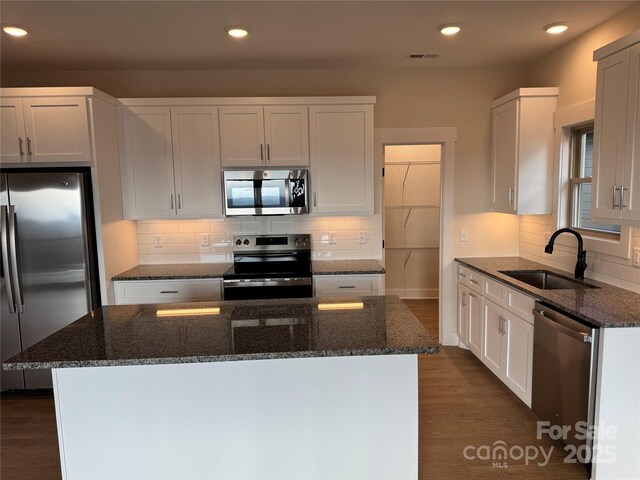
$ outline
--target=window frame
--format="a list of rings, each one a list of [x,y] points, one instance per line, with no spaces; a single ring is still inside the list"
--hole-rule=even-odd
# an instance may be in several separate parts
[[[618,225],[620,232],[582,226],[578,226],[580,215],[579,211],[581,204],[576,193],[578,189],[576,185],[585,184],[592,184],[592,176],[583,176],[582,136],[586,133],[594,131],[594,121],[571,127],[569,139],[570,145],[569,157],[568,198],[568,206],[567,218],[569,226],[582,234],[607,240],[620,241],[622,234],[622,226]]]

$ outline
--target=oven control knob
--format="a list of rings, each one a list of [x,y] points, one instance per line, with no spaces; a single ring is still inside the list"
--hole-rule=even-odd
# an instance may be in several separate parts
[[[241,239],[237,239],[235,243],[237,246],[241,246],[242,242]]]
[[[243,242],[244,245],[247,246],[248,246],[250,242],[249,239],[245,239]]]

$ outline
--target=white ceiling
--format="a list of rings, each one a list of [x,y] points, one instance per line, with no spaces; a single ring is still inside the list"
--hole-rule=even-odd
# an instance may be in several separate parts
[[[635,3],[628,1],[463,1],[226,1],[112,1],[40,2],[3,0],[0,5],[2,24],[17,23],[32,29],[29,36],[19,39],[2,34],[1,61],[3,70],[110,70],[276,68],[411,67],[416,66],[455,67],[527,64]],[[251,35],[243,40],[230,39],[223,28],[231,24],[242,24],[250,27]],[[460,22],[464,30],[457,37],[443,37],[435,28],[445,22]],[[570,30],[559,36],[548,35],[542,29],[543,25],[562,20],[570,21]],[[408,60],[405,55],[416,52],[441,54],[438,59]]]

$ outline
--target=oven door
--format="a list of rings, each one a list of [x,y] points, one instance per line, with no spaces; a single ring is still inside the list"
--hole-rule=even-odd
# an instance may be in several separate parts
[[[223,279],[223,288],[224,300],[276,299],[279,298],[309,298],[313,297],[312,281],[311,277],[300,277],[302,278],[246,279]]]

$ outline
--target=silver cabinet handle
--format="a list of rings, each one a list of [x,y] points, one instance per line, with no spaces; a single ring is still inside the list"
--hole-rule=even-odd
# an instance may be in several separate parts
[[[7,207],[3,205],[1,208],[1,216],[0,221],[1,225],[0,229],[1,237],[2,261],[5,271],[6,281],[5,283],[6,287],[7,299],[10,313],[16,313],[12,281],[10,271],[8,244],[7,221]]]
[[[337,288],[342,289],[355,289],[356,287],[357,286],[349,285],[342,285]]]
[[[621,191],[620,198],[620,209],[627,208],[628,206],[624,204],[624,202],[625,190],[628,189],[624,186],[620,186],[620,193]]]
[[[463,278],[466,278],[466,274],[459,272],[458,275]]]
[[[476,294],[470,292],[469,295],[469,296],[473,298],[477,298]]]
[[[500,314],[499,319],[499,323],[498,328],[499,334],[501,334],[502,336],[503,332],[502,325],[503,325],[502,320],[503,322],[503,318]]]
[[[176,290],[166,290],[164,291],[160,291],[161,294],[175,294],[180,292]]]
[[[264,161],[264,145],[262,144],[260,144],[260,160],[263,161]]]
[[[612,188],[612,194],[613,198],[612,203],[614,209],[619,208],[620,208],[620,204],[616,204],[616,192],[621,189],[619,187],[614,185]]]
[[[174,207],[174,198],[173,194],[170,194],[170,207],[173,211]]]
[[[467,306],[466,298],[467,294],[468,293],[463,292],[462,306],[464,307]]]
[[[31,141],[30,137],[26,137],[27,143],[27,152],[29,156],[32,156]]]
[[[514,191],[513,187],[510,187],[508,190],[508,203],[509,205],[513,204],[513,191]]]
[[[479,282],[475,280],[470,278],[469,281],[470,282],[476,285],[480,284],[479,283]]]
[[[21,157],[24,156],[23,144],[23,140],[22,137],[20,137],[18,138],[19,142],[19,154]]]
[[[503,324],[502,329],[502,333],[506,335],[508,332],[508,323],[505,317],[502,318]]]
[[[317,201],[317,197],[316,192],[313,192],[313,206],[316,207]]]
[[[18,269],[17,252],[16,221],[15,205],[8,205],[8,234],[10,257],[11,266],[10,267],[10,271],[13,284],[16,309],[18,313],[23,313],[23,302]]]
[[[177,194],[177,207],[178,209],[182,209],[181,204],[181,194],[179,194],[181,193]]]
[[[270,144],[267,144],[267,161],[269,164],[271,159],[270,156]]]

